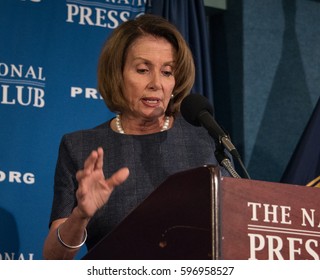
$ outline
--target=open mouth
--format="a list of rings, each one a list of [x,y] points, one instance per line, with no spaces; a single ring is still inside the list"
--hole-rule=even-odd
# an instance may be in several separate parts
[[[149,98],[142,98],[142,102],[147,105],[150,106],[155,106],[159,104],[160,103],[160,99],[159,98],[155,98],[151,97]]]

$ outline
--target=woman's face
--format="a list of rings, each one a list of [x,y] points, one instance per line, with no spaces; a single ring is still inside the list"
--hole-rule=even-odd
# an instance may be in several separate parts
[[[171,44],[164,38],[148,35],[139,38],[129,47],[123,71],[124,87],[124,95],[129,105],[130,112],[121,112],[135,118],[150,119],[163,117],[169,102],[175,84],[174,69],[174,50]]]

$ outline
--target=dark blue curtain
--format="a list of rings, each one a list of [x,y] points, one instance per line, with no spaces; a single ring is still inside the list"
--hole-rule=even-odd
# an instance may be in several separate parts
[[[194,87],[192,92],[199,93],[207,97],[213,105],[213,90],[210,60],[209,44],[204,3],[202,0],[151,0],[150,3],[151,6],[147,12],[161,16],[167,19],[177,27],[184,37],[193,53],[196,67],[196,78]]]
[[[305,185],[314,179],[320,176],[320,97],[318,102],[305,129],[301,138],[285,171],[281,180],[281,182],[301,185]]]

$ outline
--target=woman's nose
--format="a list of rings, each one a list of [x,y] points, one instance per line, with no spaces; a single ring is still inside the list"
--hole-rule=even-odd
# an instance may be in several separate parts
[[[154,73],[153,72],[151,76],[150,74],[150,80],[148,86],[150,89],[157,90],[161,87],[161,79],[160,74]]]

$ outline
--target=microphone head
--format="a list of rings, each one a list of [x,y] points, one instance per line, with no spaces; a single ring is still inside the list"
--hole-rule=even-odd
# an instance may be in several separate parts
[[[195,126],[201,126],[201,124],[198,119],[199,114],[204,111],[208,111],[209,113],[213,115],[213,106],[212,106],[207,98],[199,94],[195,94],[191,93],[184,98],[181,103],[180,111],[184,119],[191,124]]]

